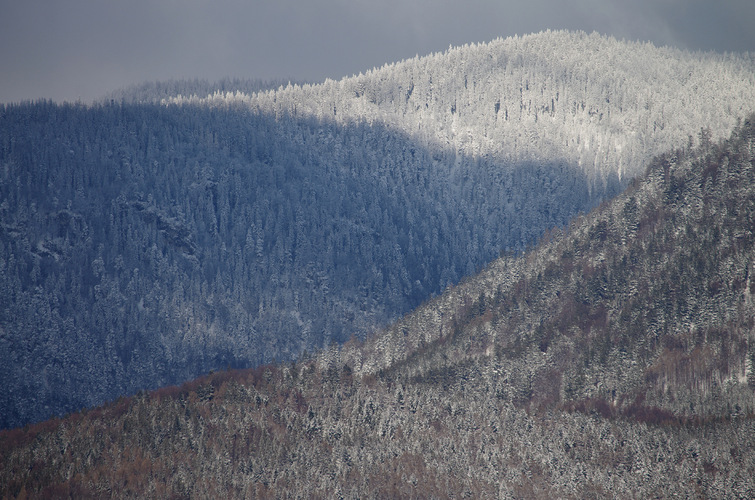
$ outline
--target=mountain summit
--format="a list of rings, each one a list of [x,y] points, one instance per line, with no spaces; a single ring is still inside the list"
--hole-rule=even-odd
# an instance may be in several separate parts
[[[738,119],[751,112],[755,93],[755,65],[751,58],[734,54],[694,53],[645,43],[620,41],[594,33],[551,31],[453,48],[443,52],[383,66],[350,78],[313,85],[292,85],[251,95],[229,89],[208,95],[162,97],[162,103],[202,104],[219,107],[242,103],[256,112],[280,116],[310,117],[342,124],[357,122],[380,123],[402,131],[424,146],[443,156],[451,154],[490,160],[497,166],[526,163],[557,163],[579,168],[593,182],[607,182],[611,177],[630,178],[642,172],[651,157],[684,144],[703,127],[710,129],[714,140],[728,135]]]

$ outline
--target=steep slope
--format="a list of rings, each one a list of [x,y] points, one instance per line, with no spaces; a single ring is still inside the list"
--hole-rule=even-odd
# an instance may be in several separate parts
[[[338,355],[358,373],[382,373],[412,380],[451,383],[459,376],[492,377],[504,382],[502,389],[511,402],[549,407],[561,401],[598,401],[615,413],[629,412],[638,400],[683,419],[700,419],[754,411],[753,395],[755,351],[753,340],[752,276],[755,256],[753,169],[752,165],[753,123],[752,117],[725,143],[712,145],[704,131],[700,148],[693,151],[680,149],[656,158],[643,178],[636,181],[620,196],[573,222],[568,232],[549,231],[539,249],[523,258],[499,259],[475,278],[396,323],[386,335],[371,340],[353,356],[346,350]]]
[[[625,193],[574,222],[567,232],[549,235],[535,250],[519,257],[506,257],[402,319],[385,332],[361,344],[354,342],[298,363],[214,374],[184,385],[124,399],[107,407],[26,428],[0,432],[0,480],[6,494],[168,496],[341,497],[655,497],[748,498],[755,487],[755,396],[751,273],[755,264],[755,239],[751,222],[755,213],[755,119],[753,115],[724,142],[671,153],[657,159]]]
[[[204,82],[175,82],[124,91],[121,100],[90,106],[31,103],[3,106],[0,112],[0,364],[6,388],[0,396],[0,427],[15,426],[93,405],[142,389],[177,383],[216,368],[254,366],[368,334],[483,267],[503,251],[523,250],[543,233],[618,192],[651,154],[687,141],[707,125],[713,138],[725,133],[755,100],[755,73],[748,57],[689,53],[580,33],[549,32],[470,46],[387,66],[356,77],[314,85],[295,85],[249,94],[260,82],[220,82],[217,93],[204,99],[171,96],[175,92],[207,90]],[[164,106],[153,102],[165,95]]]

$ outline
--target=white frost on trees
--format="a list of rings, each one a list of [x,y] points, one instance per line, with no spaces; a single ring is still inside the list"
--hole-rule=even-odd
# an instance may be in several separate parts
[[[593,183],[606,181],[609,176],[632,177],[642,171],[648,158],[688,142],[703,126],[710,127],[714,140],[727,135],[738,119],[751,112],[755,101],[755,66],[748,55],[696,53],[580,32],[549,31],[537,34],[495,40],[489,43],[451,48],[445,52],[395,63],[338,81],[328,80],[318,85],[291,85],[251,95],[217,92],[204,98],[177,96],[162,102],[219,106],[245,105],[256,111],[277,116],[287,115],[306,116],[343,123],[375,121],[394,126],[444,153],[461,152],[493,160],[502,165],[517,162],[559,162],[580,168]]]

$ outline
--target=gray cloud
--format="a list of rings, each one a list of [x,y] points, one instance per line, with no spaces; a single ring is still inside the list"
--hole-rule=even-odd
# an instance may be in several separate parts
[[[755,4],[750,0],[727,0],[712,2],[705,0],[525,0],[513,1],[489,0],[385,0],[381,2],[361,0],[132,0],[125,2],[110,0],[28,0],[21,2],[0,1],[0,102],[46,97],[58,100],[92,99],[116,88],[149,80],[190,77],[217,79],[226,76],[261,78],[289,77],[318,81],[327,77],[338,78],[419,54],[443,50],[449,46],[548,29],[579,29],[690,49],[728,51],[755,50]]]

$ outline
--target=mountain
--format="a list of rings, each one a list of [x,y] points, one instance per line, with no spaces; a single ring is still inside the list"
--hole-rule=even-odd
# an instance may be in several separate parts
[[[402,131],[446,161],[453,161],[456,154],[491,161],[496,169],[520,163],[559,163],[584,172],[594,185],[609,182],[612,177],[625,178],[641,173],[648,159],[687,142],[690,135],[696,136],[703,126],[711,130],[714,140],[728,135],[736,121],[752,111],[755,82],[755,62],[750,54],[694,53],[645,43],[621,41],[594,33],[551,31],[452,48],[445,52],[395,63],[349,78],[317,84],[292,85],[251,95],[231,88],[205,96],[197,93],[164,99],[166,103],[197,104],[215,107],[239,106],[276,116],[306,116],[329,122],[383,124]]]
[[[725,141],[713,142],[704,132],[696,149],[679,148],[658,157],[622,194],[574,220],[567,229],[548,232],[534,250],[518,256],[504,256],[365,341],[352,341],[297,362],[211,374],[184,385],[124,398],[107,406],[20,429],[0,431],[0,480],[4,495],[79,496],[280,497],[513,497],[518,498],[679,496],[701,498],[744,498],[755,489],[755,350],[752,273],[755,269],[755,115],[748,117]]]
[[[504,252],[521,252],[545,233],[621,191],[654,154],[703,138],[713,141],[727,133],[755,102],[755,70],[750,56],[691,53],[581,33],[548,32],[459,48],[390,65],[345,80],[264,89],[262,82],[224,81],[205,97],[193,94],[209,90],[206,81],[167,82],[124,91],[98,104],[21,103],[0,106],[0,373],[6,389],[0,394],[0,428],[18,426],[150,389],[186,381],[211,370],[255,366],[367,336],[483,267]]]

